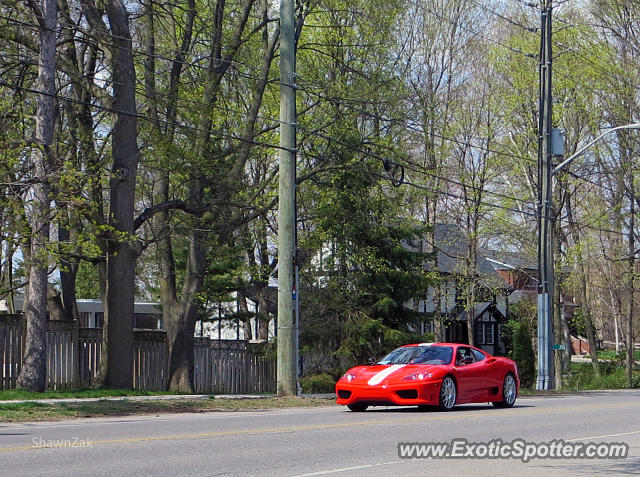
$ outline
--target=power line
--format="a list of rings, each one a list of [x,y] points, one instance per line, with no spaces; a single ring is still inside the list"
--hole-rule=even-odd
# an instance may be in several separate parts
[[[87,39],[91,43],[97,45],[101,43],[109,47],[113,47],[139,55],[162,60],[212,72],[218,72],[215,68],[201,65],[195,62],[182,61],[157,54],[151,54],[141,50],[132,47],[130,48],[111,43],[103,39],[99,41],[92,38],[89,32],[86,32],[80,25],[66,23],[61,20],[59,21],[63,28],[55,31],[60,34],[65,33],[65,27],[88,36],[84,39],[77,39],[82,43],[87,43]],[[208,56],[204,56],[199,60],[212,60],[233,65],[239,65],[254,70],[259,69],[254,66],[243,63],[235,59],[215,58]],[[38,30],[41,27],[37,24],[24,22],[0,14],[0,18],[17,24],[23,26]],[[134,42],[134,36],[128,38],[109,33],[109,38],[119,39]],[[258,79],[257,77],[235,71],[235,75],[249,79]]]
[[[95,104],[88,102],[65,97],[57,94],[51,94],[30,88],[15,85],[11,85],[0,79],[0,85],[13,90],[54,97],[57,100],[82,105],[88,105],[95,109],[111,113],[131,116],[143,120],[154,123],[158,123],[182,129],[189,130],[199,133],[201,138],[212,136],[221,139],[234,140],[248,144],[270,148],[280,149],[280,145],[271,144],[253,140],[249,140],[233,135],[225,135],[215,131],[207,131],[197,127],[160,119],[154,119],[139,113],[132,113],[115,109],[111,107]]]
[[[485,36],[480,33],[469,28],[465,26],[460,23],[445,17],[434,11],[428,8],[423,5],[424,10],[438,18],[438,19],[446,21],[453,25],[462,29],[474,36],[502,47],[515,53],[520,54],[533,59],[538,59],[537,55],[529,53],[523,51],[504,44],[494,39]]]
[[[467,0],[491,14],[511,24],[529,32],[537,33],[541,30],[536,27],[530,27],[510,18],[505,16],[498,12],[489,8],[485,5],[475,1],[476,0]]]
[[[518,202],[528,203],[525,200],[503,194],[480,188],[472,184],[467,184],[463,182],[441,176],[435,173],[428,171],[425,169],[420,170],[415,168],[415,165],[409,165],[405,162],[404,164],[399,164],[399,165],[415,172],[430,176],[449,183],[462,187],[477,191],[481,191],[498,197]],[[387,159],[379,155],[342,142],[335,138],[320,134],[316,134],[325,139],[336,143],[343,147],[348,148],[357,152],[374,158],[384,162]]]

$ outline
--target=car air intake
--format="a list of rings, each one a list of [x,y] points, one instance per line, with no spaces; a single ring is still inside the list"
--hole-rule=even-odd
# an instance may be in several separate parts
[[[342,399],[348,399],[351,395],[351,391],[345,390],[339,390],[338,392],[338,396]]]
[[[409,389],[411,390],[400,390],[395,393],[401,398],[404,399],[417,399],[418,395],[418,394],[417,390],[413,389]]]

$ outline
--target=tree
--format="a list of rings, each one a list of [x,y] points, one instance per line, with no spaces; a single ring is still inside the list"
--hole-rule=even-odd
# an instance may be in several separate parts
[[[353,162],[343,171],[329,173],[311,181],[314,185],[331,184],[318,191],[315,208],[317,232],[308,234],[302,244],[303,249],[319,250],[319,262],[314,267],[307,263],[305,285],[301,292],[305,298],[302,311],[303,343],[312,346],[327,341],[332,342],[339,346],[339,353],[361,363],[371,356],[378,356],[408,339],[411,332],[423,317],[404,305],[428,288],[431,282],[423,267],[427,255],[421,252],[420,245],[425,230],[417,222],[408,220],[399,214],[398,208],[403,192],[396,189],[389,190],[386,181],[370,174],[371,161]]]
[[[84,0],[83,10],[90,25],[108,53],[112,68],[113,94],[112,158],[109,182],[109,213],[107,222],[110,229],[107,244],[104,331],[101,352],[101,381],[108,386],[126,388],[132,387],[133,327],[133,312],[135,281],[135,266],[138,253],[138,246],[134,234],[134,201],[137,170],[139,160],[135,93],[136,89],[136,76],[133,59],[133,50],[127,8],[121,0],[106,0],[105,7],[108,23],[107,27],[96,4],[89,0]]]
[[[513,322],[515,329],[513,337],[513,350],[512,357],[517,364],[521,386],[525,388],[531,388],[535,380],[535,354],[533,350],[532,341],[528,326],[524,323]]]
[[[162,279],[160,290],[170,355],[169,372],[169,388],[187,392],[193,390],[193,336],[196,319],[203,310],[205,282],[215,247],[223,247],[236,241],[236,230],[259,214],[246,214],[246,207],[252,207],[254,196],[243,191],[246,166],[250,160],[256,136],[262,133],[259,113],[269,80],[279,32],[271,27],[268,1],[245,0],[230,3],[221,0],[216,2],[212,12],[210,35],[206,43],[208,63],[205,68],[191,68],[183,71],[186,58],[199,56],[202,42],[191,38],[196,2],[188,2],[184,18],[171,17],[177,29],[173,32],[177,39],[180,28],[182,33],[180,50],[175,52],[168,84],[168,102],[164,111],[167,118],[175,118],[178,113],[191,127],[178,135],[174,122],[168,123],[163,135],[170,140],[159,150],[153,150],[154,154],[163,151],[169,156],[175,156],[178,151],[187,162],[165,160],[149,165],[159,179],[154,188],[153,204],[142,213],[135,227],[140,227],[153,217],[152,233],[158,245],[156,250]],[[150,99],[151,117],[160,117],[160,105],[154,61],[146,61],[147,75],[146,89]],[[234,76],[242,63],[238,57],[258,52],[251,60],[258,60],[257,76],[251,63],[244,74],[253,79],[247,91],[237,91],[245,85]],[[147,7],[147,50],[155,45],[153,25],[153,1]],[[231,97],[240,102],[246,95],[251,99],[237,112],[225,109],[223,101]],[[180,227],[181,235],[177,241],[170,233],[173,224],[180,223],[173,211],[187,213]],[[180,82],[183,75],[190,75],[195,84],[195,90],[180,90]],[[198,98],[196,108],[180,107],[179,99]],[[186,256],[183,270],[177,270],[179,254]],[[227,128],[239,132],[235,135],[223,133]],[[262,192],[263,184],[256,186],[256,196]],[[176,181],[165,171],[168,164]],[[257,41],[255,33],[263,33]],[[156,138],[163,132],[156,129]],[[182,250],[173,250],[178,243]],[[252,16],[258,6],[258,16]]]
[[[42,392],[46,387],[46,318],[47,312],[48,252],[51,199],[48,182],[54,161],[53,139],[54,135],[56,36],[57,14],[57,0],[44,0],[40,5],[32,3],[33,12],[39,23],[39,63],[37,87],[41,93],[37,99],[37,106],[35,136],[33,151],[33,162],[35,183],[32,189],[33,199],[28,201],[31,226],[31,242],[28,293],[25,300],[25,314],[27,329],[22,367],[17,380],[17,387],[24,390]]]

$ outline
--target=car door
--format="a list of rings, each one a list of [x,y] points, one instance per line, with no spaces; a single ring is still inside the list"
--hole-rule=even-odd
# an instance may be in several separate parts
[[[486,365],[485,360],[478,360],[470,347],[460,346],[456,352],[455,371],[458,383],[458,403],[480,402],[485,401],[488,396],[488,392],[486,380]]]
[[[472,348],[472,352],[477,362],[483,362],[485,370],[483,374],[483,386],[487,389],[489,393],[495,392],[495,388],[498,388],[501,384],[503,370],[504,366],[498,359],[492,356],[488,356],[478,350]]]

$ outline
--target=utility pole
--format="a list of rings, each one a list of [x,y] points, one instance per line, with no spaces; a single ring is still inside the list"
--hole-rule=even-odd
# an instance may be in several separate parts
[[[552,5],[550,0],[544,0],[541,11],[540,103],[539,132],[539,197],[538,257],[540,277],[538,295],[538,374],[535,388],[539,390],[553,389],[554,383],[553,319],[554,313],[554,274],[553,251],[553,229],[554,213],[552,189],[553,166],[552,131]]]
[[[281,396],[297,395],[297,324],[296,320],[297,292],[294,279],[295,265],[296,205],[296,140],[295,47],[294,0],[281,0],[280,7],[280,136],[279,181],[278,246],[278,307],[277,330],[277,393]]]

